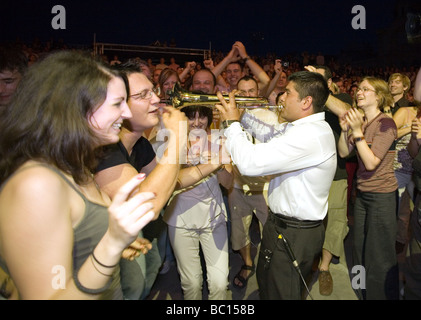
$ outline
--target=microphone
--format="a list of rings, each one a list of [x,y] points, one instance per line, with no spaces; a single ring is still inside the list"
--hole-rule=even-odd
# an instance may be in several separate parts
[[[299,270],[299,266],[294,254],[289,244],[289,243],[285,237],[281,234],[279,234],[278,238],[283,240],[284,245],[286,249],[287,253],[291,260],[294,267],[298,270]]]
[[[296,259],[291,247],[290,247],[289,243],[285,237],[281,234],[279,234],[278,237],[279,240],[280,238],[283,242],[288,255],[291,260],[294,267],[298,273],[306,289],[308,294],[313,301],[313,298],[308,287],[299,267],[299,265]]]

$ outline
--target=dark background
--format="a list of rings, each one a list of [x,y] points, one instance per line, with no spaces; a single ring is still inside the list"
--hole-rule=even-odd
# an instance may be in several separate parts
[[[60,40],[69,45],[84,45],[91,46],[95,39],[99,42],[140,45],[150,45],[157,41],[161,44],[175,43],[176,47],[183,48],[211,49],[227,53],[235,41],[242,41],[250,54],[263,55],[270,52],[280,56],[290,53],[300,53],[304,51],[316,54],[320,52],[326,55],[337,55],[342,53],[365,52],[363,58],[370,57],[382,51],[388,36],[389,28],[400,29],[399,35],[390,35],[396,39],[392,46],[407,46],[404,30],[406,12],[412,7],[419,7],[421,1],[396,0],[370,1],[345,0],[337,1],[318,1],[298,0],[294,1],[262,0],[224,1],[220,0],[204,1],[134,1],[122,0],[118,1],[42,0],[38,1],[16,0],[2,3],[0,25],[1,29],[0,42],[12,42],[18,40],[29,43],[36,38],[41,41]],[[66,10],[66,30],[54,30],[50,24],[55,14],[50,12],[54,5],[62,5]],[[351,22],[355,15],[350,12],[355,5],[362,5],[366,10],[366,30],[353,30]]]

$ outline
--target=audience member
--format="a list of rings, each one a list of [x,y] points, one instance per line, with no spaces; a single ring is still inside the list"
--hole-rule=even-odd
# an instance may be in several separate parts
[[[229,267],[227,221],[227,213],[219,185],[220,182],[229,190],[231,182],[231,166],[228,159],[221,159],[223,146],[208,138],[212,121],[212,110],[205,106],[188,106],[181,109],[189,119],[189,137],[188,160],[187,166],[180,172],[178,183],[179,190],[174,193],[165,210],[164,219],[167,224],[170,241],[175,255],[182,288],[185,300],[202,300],[203,274],[199,251],[200,247],[206,264],[208,295],[209,300],[223,300],[227,298],[227,290]]]
[[[153,244],[145,258],[146,270],[142,270],[141,261],[124,261],[120,263],[123,291],[126,299],[143,299],[148,295],[165,257],[165,247],[159,249],[158,245],[161,237],[166,237],[166,226],[160,214],[172,193],[176,183],[180,167],[178,160],[182,155],[183,139],[180,140],[179,123],[187,120],[183,113],[170,107],[165,107],[166,112],[162,116],[163,124],[170,134],[167,148],[162,158],[167,160],[158,161],[150,143],[143,135],[145,130],[152,128],[158,124],[160,115],[159,110],[159,98],[154,91],[153,85],[142,71],[140,65],[133,61],[129,61],[118,68],[127,76],[129,89],[128,104],[133,117],[124,121],[120,135],[120,141],[115,145],[109,148],[107,155],[98,166],[95,179],[102,190],[113,200],[120,187],[139,173],[145,173],[147,177],[138,191],[148,190],[158,195],[154,200],[154,209],[156,220],[150,223],[142,230],[143,236]],[[170,153],[174,159],[168,159]],[[181,137],[187,135],[181,132]]]
[[[404,273],[405,277],[404,294],[404,298],[407,300],[421,300],[421,204],[420,200],[421,182],[421,121],[419,116],[412,121],[411,139],[408,145],[408,150],[414,158],[413,164],[414,172],[413,176],[416,189],[416,194],[415,205],[410,218],[410,238],[408,243],[408,247],[405,260],[405,266]],[[417,101],[421,101],[421,69],[419,69],[414,86],[414,96]]]
[[[233,45],[231,50],[225,58],[218,64],[215,67],[212,71],[218,79],[219,75],[220,77],[221,72],[225,70],[229,87],[224,90],[228,92],[236,89],[239,79],[246,75],[244,68],[246,65],[250,70],[250,71],[257,79],[259,87],[259,91],[264,92],[269,84],[270,80],[269,76],[265,72],[247,53],[245,47],[241,42],[237,41]]]
[[[166,69],[163,69],[159,76],[158,83],[160,92],[160,96],[159,97],[165,101],[168,105],[168,99],[170,98],[169,93],[173,90],[174,86],[176,83],[180,83],[180,78],[177,72],[172,69],[168,68],[164,68]]]
[[[161,57],[160,59],[160,63],[156,65],[157,70],[158,69],[162,69],[162,70],[166,68],[168,68],[168,66],[165,62],[165,58]]]
[[[15,92],[22,77],[25,73],[28,66],[28,59],[23,51],[14,47],[6,46],[2,46],[0,49],[0,115],[12,99],[14,92]]]
[[[175,62],[175,58],[173,57],[171,57],[170,60],[170,65],[168,67],[176,71],[177,71],[180,66],[180,65]]]
[[[159,77],[162,71],[162,69],[156,68],[155,68],[153,72],[152,78],[152,82],[156,88],[159,88],[159,82],[158,84]]]
[[[413,173],[413,169],[412,165],[413,159],[409,153],[407,146],[411,138],[411,128],[412,120],[416,118],[419,112],[418,107],[413,106],[409,101],[405,99],[405,94],[411,86],[409,78],[401,74],[394,73],[389,79],[389,88],[395,102],[394,113],[393,118],[396,124],[397,128],[396,153],[393,168],[394,166],[395,174],[398,184],[397,215],[398,218],[396,244],[396,254],[402,252],[408,240],[408,229],[411,210],[411,204],[414,194],[414,185],[412,177]]]
[[[140,249],[136,241],[139,231],[154,218],[153,206],[149,201],[155,197],[152,192],[143,192],[133,197],[129,196],[144,179],[144,174],[137,175],[121,188],[112,202],[97,187],[92,176],[96,163],[96,150],[103,145],[117,143],[122,121],[132,116],[126,102],[127,95],[124,81],[118,73],[82,54],[63,51],[51,55],[31,66],[21,81],[13,101],[0,121],[1,134],[0,141],[0,181],[2,185],[0,196],[0,264],[14,281],[21,299],[115,299],[122,298],[118,265],[123,253],[128,258],[134,258]]]
[[[114,55],[113,60],[110,61],[110,65],[112,66],[116,65],[121,64],[121,60],[120,62],[118,55]]]
[[[398,299],[398,269],[395,251],[396,227],[396,202],[395,193],[398,185],[393,168],[397,130],[395,122],[382,112],[383,108],[392,104],[392,98],[387,83],[383,80],[371,77],[365,77],[359,85],[357,96],[357,107],[362,109],[364,115],[355,108],[349,110],[345,117],[340,118],[342,131],[338,146],[341,157],[348,156],[355,147],[358,158],[357,183],[358,191],[354,206],[354,235],[353,239],[354,265],[360,265],[365,268],[366,278],[366,287],[356,290],[360,299]]]
[[[280,60],[277,60],[274,67],[275,75],[272,79],[270,83],[266,92],[266,96],[267,96],[269,101],[269,105],[276,105],[276,100],[277,96],[281,93],[283,94],[285,91],[287,83],[287,75],[282,69],[282,65]]]
[[[257,279],[261,299],[302,299],[304,295],[304,284],[294,265],[300,270],[304,280],[311,272],[314,259],[321,253],[324,237],[324,228],[322,222],[327,212],[329,191],[336,168],[336,152],[334,136],[330,127],[324,119],[323,107],[329,94],[326,82],[321,75],[311,72],[299,72],[291,75],[285,92],[281,99],[282,106],[281,117],[287,121],[276,127],[265,125],[251,117],[245,120],[247,130],[249,125],[262,134],[266,132],[269,139],[262,143],[254,145],[243,132],[243,127],[239,124],[240,112],[236,106],[233,93],[230,94],[230,103],[226,102],[219,93],[221,105],[217,105],[224,123],[227,149],[241,174],[249,176],[271,175],[268,194],[269,216],[264,226],[257,268]],[[296,261],[289,256],[285,242],[292,248]]]
[[[389,77],[388,82],[389,88],[393,98],[394,103],[389,108],[385,107],[384,113],[391,112],[392,116],[398,111],[400,107],[405,107],[414,105],[408,101],[405,96],[411,87],[411,83],[409,78],[405,75],[398,73],[394,73]]]
[[[251,240],[249,232],[254,214],[259,222],[260,231],[267,220],[268,210],[265,194],[267,195],[268,180],[264,177],[250,177],[242,175],[236,166],[233,166],[234,183],[232,188],[229,192],[228,198],[232,229],[231,234],[231,246],[234,251],[238,251],[243,262],[240,270],[233,279],[233,286],[240,289],[245,288],[249,279],[255,274],[255,265],[251,253]],[[258,85],[256,79],[245,75],[237,84],[239,96],[253,97],[257,97],[258,93]],[[246,112],[248,112],[254,115],[258,119],[273,125],[277,123],[277,117],[275,113],[269,110],[261,109],[254,109]],[[253,132],[252,134],[248,133],[248,139],[254,143],[259,143],[259,132]]]
[[[347,268],[344,245],[344,240],[348,233],[347,204],[347,189],[348,185],[347,180],[346,161],[337,154],[337,165],[335,175],[329,192],[328,205],[328,211],[324,222],[326,228],[321,260],[319,267],[319,274],[318,278],[319,284],[319,291],[321,295],[328,296],[333,292],[333,279],[329,270],[329,267],[334,256],[339,260],[339,262]],[[312,72],[320,73],[326,81],[332,97],[328,98],[325,108],[325,118],[331,127],[335,137],[336,146],[341,133],[341,128],[339,124],[339,117],[351,107],[352,103],[351,97],[345,93],[332,94],[332,87],[333,83],[331,69],[326,66],[320,65],[318,66],[307,66],[306,69]],[[335,109],[333,101],[337,103],[337,99],[342,106],[339,112]],[[329,107],[336,112],[332,112]]]

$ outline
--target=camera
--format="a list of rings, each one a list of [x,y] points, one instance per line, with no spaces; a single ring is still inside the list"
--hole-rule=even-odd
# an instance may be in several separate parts
[[[413,14],[415,13],[408,13],[405,27],[408,40],[408,42],[412,44],[417,43],[421,43],[421,13]]]
[[[290,64],[289,62],[281,62],[283,68],[288,68]]]

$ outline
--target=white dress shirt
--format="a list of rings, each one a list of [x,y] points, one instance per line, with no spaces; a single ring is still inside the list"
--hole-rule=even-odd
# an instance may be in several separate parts
[[[271,175],[268,194],[269,209],[273,212],[303,220],[323,220],[327,212],[329,191],[337,166],[335,138],[329,125],[325,120],[325,113],[321,112],[298,120],[291,123],[283,123],[276,126],[271,126],[256,119],[250,114],[244,115],[242,121],[245,130],[252,129],[262,133],[260,140],[266,142],[255,145],[249,141],[240,123],[233,123],[224,133],[227,138],[226,147],[231,156],[233,162],[243,175],[256,176]]]

